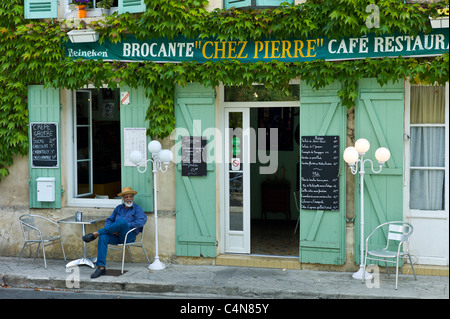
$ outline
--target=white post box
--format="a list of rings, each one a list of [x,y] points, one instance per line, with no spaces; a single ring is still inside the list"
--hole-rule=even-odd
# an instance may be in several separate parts
[[[51,202],[55,201],[55,178],[53,177],[40,177],[36,179],[37,185],[37,201],[46,202]]]

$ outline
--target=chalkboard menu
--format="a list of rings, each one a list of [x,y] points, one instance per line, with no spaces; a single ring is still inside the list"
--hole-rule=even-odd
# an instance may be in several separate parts
[[[206,138],[199,136],[183,136],[182,139],[182,176],[206,176],[207,172],[206,154],[205,150],[206,146]]]
[[[311,210],[322,210],[339,211],[339,136],[303,136],[301,140],[301,205],[302,209]]]
[[[58,168],[58,123],[30,123],[30,133],[31,159],[31,163],[33,168]]]

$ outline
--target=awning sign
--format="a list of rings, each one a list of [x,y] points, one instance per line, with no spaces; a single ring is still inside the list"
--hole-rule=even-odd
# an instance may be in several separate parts
[[[310,39],[292,39],[288,40],[266,39],[255,41],[220,41],[213,39],[189,39],[182,37],[178,37],[172,40],[164,39],[152,39],[141,41],[130,35],[120,43],[113,43],[106,41],[101,44],[97,42],[89,43],[65,43],[65,51],[66,57],[94,60],[119,61],[149,61],[162,63],[171,62],[195,61],[201,63],[209,61],[230,60],[238,60],[242,62],[271,61],[275,60],[281,62],[310,61],[322,59],[327,61],[385,57],[412,56],[427,56],[440,55],[449,51],[449,29],[435,29],[429,34],[420,34],[416,36],[400,35],[394,35],[376,36],[372,34],[362,37],[352,37],[337,39],[318,38]]]

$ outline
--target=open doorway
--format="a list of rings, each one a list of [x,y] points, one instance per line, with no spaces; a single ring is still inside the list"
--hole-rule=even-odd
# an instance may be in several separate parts
[[[294,196],[294,192],[298,192],[299,188],[299,109],[294,107],[266,107],[262,108],[251,108],[250,113],[250,127],[259,132],[265,132],[266,136],[265,144],[258,136],[256,150],[270,152],[274,150],[278,151],[277,165],[274,171],[267,174],[261,174],[260,166],[266,166],[257,155],[255,162],[251,164],[250,170],[251,216],[251,254],[262,255],[291,256],[296,258],[299,254],[299,229],[296,227],[299,215]],[[278,136],[271,138],[270,134],[275,127]]]
[[[119,104],[119,89],[105,89],[86,89],[76,91],[75,98],[74,119],[74,153],[76,157],[76,165],[74,165],[74,197],[81,198],[97,198],[108,199],[115,198],[120,191],[121,187],[120,113],[118,108]]]
[[[262,85],[254,85],[250,87],[224,87],[223,93],[225,141],[224,157],[228,164],[224,166],[224,210],[222,228],[224,232],[224,252],[263,255],[299,257],[299,229],[297,225],[299,214],[293,194],[299,190],[299,163],[300,159],[299,142],[299,113],[300,99],[299,84],[291,83],[288,92],[268,89]],[[238,218],[242,227],[235,227]]]

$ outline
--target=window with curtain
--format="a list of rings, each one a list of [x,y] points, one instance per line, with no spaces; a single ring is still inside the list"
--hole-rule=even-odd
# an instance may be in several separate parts
[[[410,125],[410,143],[411,147],[410,156],[410,209],[427,210],[444,210],[445,180],[445,154],[446,150],[445,139],[445,87],[441,86],[411,86]]]

